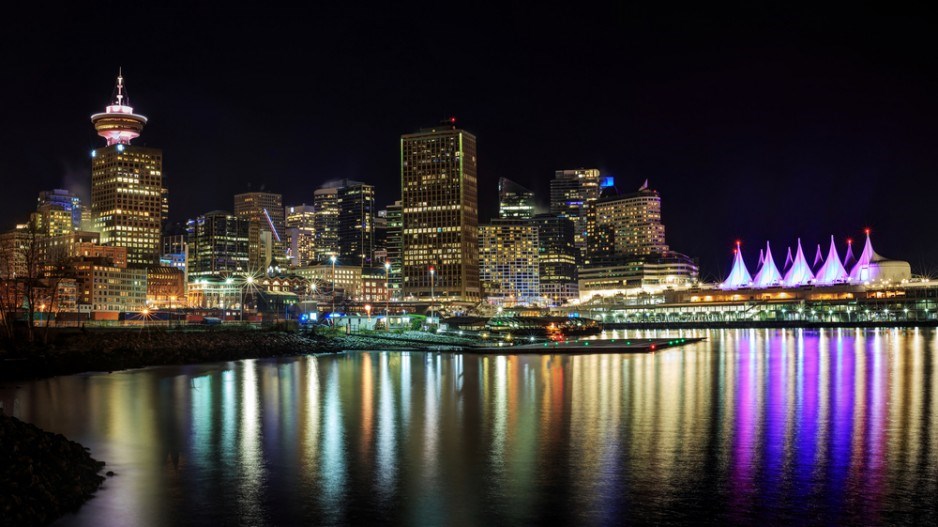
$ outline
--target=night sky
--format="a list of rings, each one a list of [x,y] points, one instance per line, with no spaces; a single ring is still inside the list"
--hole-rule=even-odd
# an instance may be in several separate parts
[[[879,253],[910,261],[914,273],[938,274],[938,221],[934,221],[938,188],[938,80],[934,39],[937,22],[924,16],[894,18],[871,12],[799,13],[742,7],[731,13],[639,13],[626,6],[593,12],[507,4],[495,11],[475,11],[471,1],[417,7],[389,3],[383,9],[337,10],[318,5],[298,12],[195,8],[142,12],[125,3],[98,12],[82,7],[10,15],[1,23],[3,125],[0,129],[0,226],[5,229],[25,219],[41,189],[89,186],[90,149],[103,145],[88,119],[109,101],[118,67],[122,66],[133,107],[151,120],[135,144],[162,147],[173,222],[215,209],[232,209],[232,194],[254,187],[283,193],[285,204],[311,203],[314,189],[327,180],[348,177],[376,184],[381,207],[399,197],[399,136],[452,116],[478,137],[482,221],[496,213],[496,180],[503,175],[535,190],[545,208],[554,169],[594,166],[615,177],[620,190],[634,190],[646,179],[661,192],[668,242],[673,249],[700,258],[704,279],[728,271],[734,239],[741,238],[752,267],[760,245],[771,239],[779,266],[798,235],[812,258],[815,244],[834,234],[840,242],[871,226]]]

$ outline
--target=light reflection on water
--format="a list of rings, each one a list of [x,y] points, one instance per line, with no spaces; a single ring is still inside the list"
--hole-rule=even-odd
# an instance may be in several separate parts
[[[2,407],[23,419],[81,442],[119,474],[75,515],[64,518],[59,525],[281,524],[302,523],[333,524],[380,522],[415,524],[553,523],[606,524],[624,520],[665,523],[701,520],[738,523],[918,523],[935,520],[938,489],[938,352],[938,339],[932,330],[838,330],[816,332],[797,330],[724,330],[705,332],[706,342],[649,355],[461,355],[410,353],[367,353],[147,369],[121,373],[61,377],[0,389]],[[606,339],[656,335],[652,330],[607,332]]]

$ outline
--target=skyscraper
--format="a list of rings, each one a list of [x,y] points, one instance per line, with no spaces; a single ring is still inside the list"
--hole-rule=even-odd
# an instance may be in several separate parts
[[[588,226],[590,241],[590,260],[606,256],[644,256],[665,254],[669,249],[665,241],[665,230],[661,215],[661,200],[658,192],[644,186],[634,193],[604,197],[595,202]]]
[[[387,207],[387,259],[390,264],[390,269],[388,275],[388,283],[389,293],[392,298],[400,298],[402,279],[401,281],[402,266],[402,202],[399,200]]]
[[[579,252],[574,243],[574,223],[568,218],[553,214],[540,214],[528,221],[538,228],[539,253],[538,258],[540,295],[555,305],[579,298],[577,261]]]
[[[511,305],[532,303],[537,301],[540,295],[538,257],[539,255],[538,226],[531,222],[522,220],[498,219],[480,226],[480,279],[484,294],[489,302]]]
[[[39,230],[43,235],[51,237],[69,234],[80,229],[83,215],[83,208],[80,198],[64,188],[40,192],[37,202],[35,221]]]
[[[134,113],[126,94],[122,75],[118,75],[114,102],[105,108],[105,112],[92,115],[91,119],[99,135],[107,140],[107,146],[92,151],[92,171],[91,204],[93,228],[101,234],[101,243],[110,246],[126,247],[129,266],[153,265],[159,262],[162,221],[168,212],[167,191],[163,184],[162,163],[162,150],[154,148],[131,146],[130,141],[138,136],[147,122],[147,117]]]
[[[527,219],[533,217],[535,212],[535,201],[534,192],[506,178],[500,178],[498,183],[499,199],[499,218],[506,219]]]
[[[551,183],[550,212],[569,218],[575,223],[575,244],[584,257],[587,249],[587,213],[589,206],[600,197],[600,171],[596,169],[555,170],[555,176]]]
[[[375,191],[374,186],[356,181],[344,180],[342,186],[338,187],[337,203],[339,208],[338,225],[338,240],[339,258],[347,265],[357,264],[363,267],[371,264],[374,246],[375,214]]]
[[[339,217],[338,196],[338,186],[327,186],[333,183],[328,183],[314,191],[314,200],[315,260],[321,262],[325,262],[332,256],[337,256],[339,251],[338,242]]]
[[[315,262],[315,206],[303,204],[287,206],[285,210],[285,225],[287,232],[289,250],[294,266],[305,266]]]
[[[248,262],[249,270],[253,272],[265,270],[270,266],[285,262],[286,247],[285,243],[284,210],[281,194],[259,191],[238,194],[234,196],[234,214],[249,221],[249,227]]]
[[[416,133],[402,135],[401,142],[402,211],[402,247],[403,251],[402,288],[405,298],[410,295],[418,298],[475,301],[480,299],[478,244],[478,213],[476,137],[456,127],[454,119],[439,126],[423,129]]]
[[[212,211],[187,222],[188,251],[189,255],[188,272],[189,276],[218,276],[249,271],[249,242],[250,220],[224,211]]]

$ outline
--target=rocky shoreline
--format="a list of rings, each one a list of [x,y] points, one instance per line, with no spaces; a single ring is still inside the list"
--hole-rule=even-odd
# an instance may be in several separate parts
[[[396,349],[425,350],[441,347],[456,349],[473,344],[472,340],[415,332],[388,334],[378,332],[362,334],[319,334],[308,332],[255,329],[212,329],[196,331],[161,329],[107,329],[64,332],[44,346],[0,353],[0,380],[20,380],[95,371],[113,371],[150,366],[186,364],[291,356],[318,353],[332,353],[348,350]]]
[[[0,526],[27,526],[48,524],[66,512],[75,510],[91,497],[105,479],[100,473],[105,464],[92,458],[83,446],[60,435],[51,433],[7,415],[0,408]]]

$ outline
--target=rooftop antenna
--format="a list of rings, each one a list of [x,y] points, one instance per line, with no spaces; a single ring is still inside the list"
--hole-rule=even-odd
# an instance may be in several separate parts
[[[119,67],[119,73],[117,79],[117,92],[116,101],[118,106],[123,105],[121,100],[125,97],[122,92],[123,88],[123,84],[122,67]]]

